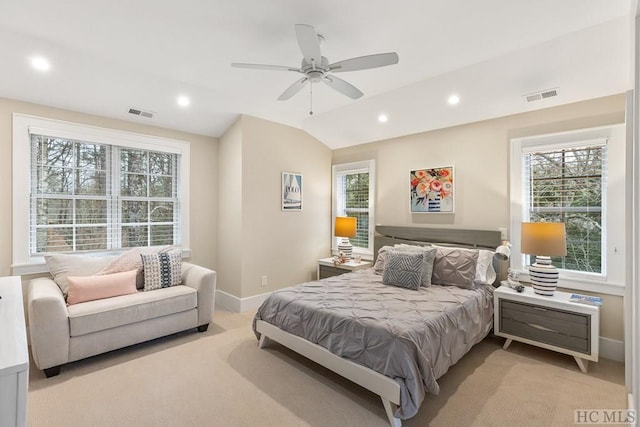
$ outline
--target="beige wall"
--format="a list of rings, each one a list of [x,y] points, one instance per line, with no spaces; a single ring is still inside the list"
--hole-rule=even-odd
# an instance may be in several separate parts
[[[485,229],[509,228],[509,140],[513,138],[623,123],[625,118],[625,98],[622,94],[573,104],[520,114],[382,141],[341,149],[333,152],[333,164],[370,159],[375,159],[377,176],[376,219],[377,224],[405,226],[430,225]],[[411,169],[455,165],[456,188],[455,214],[411,214],[408,205],[408,174]],[[601,313],[601,336],[623,341],[622,296],[606,296]],[[618,167],[624,170],[624,163]]]
[[[12,100],[0,98],[0,148],[4,154],[0,159],[0,200],[2,204],[0,211],[0,237],[2,241],[0,248],[0,275],[10,275],[12,271],[12,215],[11,211],[12,195],[12,113],[18,113],[131,132],[190,142],[191,162],[189,179],[190,183],[190,236],[191,262],[215,269],[217,261],[217,192],[217,175],[218,139],[119,120],[101,117]],[[14,238],[27,238],[18,235]]]
[[[220,139],[218,165],[219,184],[218,225],[218,253],[217,288],[232,295],[241,296],[241,284],[242,238],[243,234],[242,219],[242,117],[234,123]]]
[[[229,189],[220,190],[220,212],[226,209],[227,201],[231,202],[235,218],[230,218],[231,230],[239,229],[238,233],[221,231],[227,227],[221,212],[219,250],[221,260],[228,248],[238,248],[229,252],[230,256],[240,259],[240,272],[226,272],[230,267],[221,262],[218,269],[224,279],[219,288],[241,299],[269,292],[276,289],[310,280],[315,277],[317,258],[330,255],[331,150],[304,131],[290,127],[249,116],[243,116],[221,139],[221,160],[240,167],[221,180],[220,185],[229,184]],[[282,212],[281,207],[281,175],[282,171],[303,173],[303,210],[299,212]],[[237,195],[241,193],[241,215],[237,215]],[[261,286],[261,276],[267,276],[268,286]],[[236,265],[237,260],[233,260],[231,265]],[[236,223],[240,217],[241,224]]]

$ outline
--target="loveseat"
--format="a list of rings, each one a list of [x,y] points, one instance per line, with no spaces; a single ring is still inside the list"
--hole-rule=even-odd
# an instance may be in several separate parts
[[[194,328],[201,332],[206,331],[213,317],[216,282],[216,271],[182,261],[181,266],[181,285],[174,286],[99,299],[68,305],[62,289],[52,278],[44,277],[31,280],[28,285],[27,304],[31,347],[34,363],[49,377],[57,375],[64,364],[113,350]]]

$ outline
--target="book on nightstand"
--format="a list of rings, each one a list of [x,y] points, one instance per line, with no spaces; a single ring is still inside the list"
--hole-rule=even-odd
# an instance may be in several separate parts
[[[603,304],[603,300],[601,297],[589,296],[577,294],[572,294],[570,298],[569,297],[569,301],[574,302],[591,305],[597,306],[601,306]]]

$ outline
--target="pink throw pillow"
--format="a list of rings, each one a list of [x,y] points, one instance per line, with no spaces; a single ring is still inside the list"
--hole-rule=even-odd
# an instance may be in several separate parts
[[[71,305],[83,302],[123,295],[137,293],[136,280],[137,270],[133,270],[105,275],[81,276],[68,276],[69,287],[67,299],[67,304]]]

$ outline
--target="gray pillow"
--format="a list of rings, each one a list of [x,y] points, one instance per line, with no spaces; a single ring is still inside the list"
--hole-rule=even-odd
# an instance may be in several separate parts
[[[471,289],[475,287],[474,281],[476,276],[476,267],[478,256],[478,251],[474,250],[442,247],[438,247],[437,250],[433,268],[432,283],[443,285],[451,285]]]
[[[376,261],[374,265],[374,269],[375,273],[382,274],[383,274],[385,266],[386,256],[386,254],[389,249],[393,249],[393,247],[389,246],[382,246],[378,251]]]
[[[113,260],[113,257],[105,256],[86,256],[75,254],[49,254],[45,256],[45,261],[50,272],[54,280],[61,290],[65,298],[67,297],[69,284],[67,278],[69,276],[89,276],[97,273],[104,268],[107,264]]]
[[[397,245],[393,248],[398,251],[413,252],[423,252],[426,254],[425,261],[423,265],[422,280],[421,285],[427,287],[431,285],[432,281],[432,275],[435,257],[436,257],[437,250],[435,247],[427,246],[421,246],[401,244],[402,245]]]
[[[415,290],[419,289],[421,285],[422,273],[426,255],[425,251],[419,252],[403,252],[392,249],[386,250],[386,257],[383,275],[383,283],[386,285],[392,285]]]

